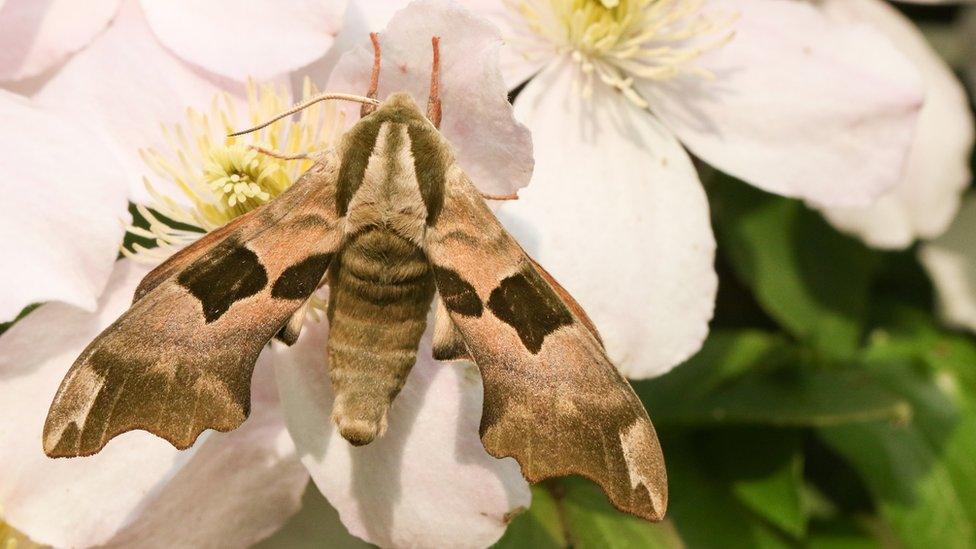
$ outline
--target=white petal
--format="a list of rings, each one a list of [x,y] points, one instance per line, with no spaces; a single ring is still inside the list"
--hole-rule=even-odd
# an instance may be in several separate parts
[[[72,58],[36,96],[40,102],[68,115],[76,116],[87,122],[118,155],[119,170],[129,181],[131,198],[136,202],[147,202],[150,198],[141,180],[149,171],[138,155],[139,148],[165,149],[165,143],[160,127],[184,122],[187,107],[206,112],[217,94],[226,91],[241,99],[244,93],[243,85],[201,73],[172,56],[154,38],[143,18],[137,2],[126,0],[111,27],[82,52]],[[247,113],[242,100],[236,103],[238,116]]]
[[[935,287],[940,310],[945,321],[953,326],[976,332],[976,241],[973,237],[976,232],[976,195],[971,195],[965,198],[957,216],[947,231],[942,235],[929,243],[923,245],[919,251],[919,258],[926,269]]]
[[[0,271],[0,322],[13,318],[28,304],[49,301],[60,301],[92,310],[109,276],[123,236],[122,220],[127,217],[127,183],[117,171],[115,157],[87,129],[13,94],[0,90],[0,144],[5,159],[0,164],[0,231],[4,236],[0,245],[3,267]]]
[[[118,8],[121,0],[92,0],[81,2],[74,0],[8,0],[0,5],[0,80],[19,80],[38,75],[60,63],[69,55],[85,47],[111,20]]]
[[[249,77],[263,79],[289,72],[316,60],[327,52],[339,32],[346,7],[346,0],[293,0],[286,2],[271,0],[252,0],[244,4],[234,0],[211,0],[204,2],[189,0],[140,0],[150,26],[155,34],[164,45],[181,57],[214,73],[241,80]]]
[[[189,451],[180,452],[161,439],[142,431],[131,431],[110,442],[99,454],[88,458],[50,459],[43,454],[40,438],[49,404],[65,372],[84,347],[129,306],[135,286],[148,269],[120,260],[94,314],[61,304],[45,304],[0,337],[0,383],[5,393],[0,402],[0,471],[4,471],[0,491],[4,520],[38,542],[59,546],[84,547],[100,544],[147,547],[245,545],[266,537],[296,511],[308,477],[297,459],[275,403],[268,367],[258,369],[255,382],[263,378],[265,387],[255,387],[252,417],[238,430],[228,434],[208,433]]]
[[[291,78],[294,90],[300,92],[306,76],[321,89],[332,91],[328,86],[329,79],[338,62],[345,53],[361,45],[370,32],[380,32],[385,28],[394,14],[409,4],[411,0],[371,0],[367,3],[350,2],[347,7],[342,27],[326,55],[313,62],[299,71],[292,73]],[[362,94],[366,90],[357,90],[356,94]]]
[[[804,199],[815,205],[854,207],[867,205],[900,180],[923,96],[918,72],[883,35],[867,26],[835,22],[807,2],[775,0],[708,0],[712,11],[727,14],[739,11],[734,39],[701,57],[699,65],[715,73],[715,80],[686,76],[662,83],[637,82],[652,108],[694,153],[713,166],[768,191]]]
[[[611,359],[627,377],[642,378],[663,374],[697,351],[707,335],[718,283],[713,268],[715,244],[710,225],[708,203],[691,162],[675,138],[648,113],[637,108],[620,95],[598,85],[591,100],[582,99],[573,80],[578,72],[569,62],[549,68],[531,81],[516,100],[516,113],[532,131],[536,147],[536,169],[532,184],[520,193],[517,201],[503,203],[498,215],[523,246],[580,302],[600,331]]]
[[[435,363],[431,357],[429,333],[421,344],[417,362],[389,412],[389,428],[383,436],[365,447],[355,448],[339,435],[330,419],[333,398],[325,358],[328,328],[325,322],[307,324],[298,342],[290,348],[275,347],[275,370],[288,426],[305,464],[322,493],[339,512],[342,521],[352,534],[383,547],[486,547],[500,537],[512,512],[529,505],[530,494],[514,459],[497,460],[486,454],[478,434],[482,403],[482,385],[477,368],[470,364]]]
[[[442,120],[441,131],[456,149],[459,164],[483,191],[494,194],[509,194],[528,183],[532,169],[531,137],[528,131],[515,121],[507,97],[507,90],[498,67],[498,51],[501,41],[496,27],[455,3],[444,0],[419,0],[394,15],[387,28],[380,33],[382,60],[378,98],[384,98],[397,91],[410,92],[422,108],[427,104],[432,56],[431,37],[440,35]],[[343,56],[332,75],[328,90],[364,94],[368,87],[373,56],[367,42]],[[358,115],[349,118],[356,121]]]
[[[945,230],[956,213],[962,193],[971,180],[970,159],[974,139],[973,118],[966,92],[952,71],[933,49],[912,22],[882,0],[827,0],[821,4],[829,15],[843,22],[864,22],[885,33],[905,56],[911,59],[922,75],[926,86],[926,96],[903,179],[893,190],[882,196],[876,204],[868,208],[824,210],[826,217],[838,228],[858,235],[870,245],[885,248],[905,248],[917,238],[934,238]]]
[[[556,49],[551,43],[544,40],[529,27],[527,19],[521,16],[513,4],[496,0],[467,0],[464,5],[477,14],[490,20],[499,27],[504,44],[500,49],[500,68],[507,86],[513,88],[526,81],[556,57]]]

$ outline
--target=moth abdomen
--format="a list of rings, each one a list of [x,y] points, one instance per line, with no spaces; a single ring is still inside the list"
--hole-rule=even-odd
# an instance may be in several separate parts
[[[350,237],[329,273],[330,295],[329,313],[330,331],[328,350],[330,373],[336,398],[332,418],[346,439],[357,445],[367,444],[385,431],[387,409],[400,390],[416,358],[418,345],[426,327],[426,319],[434,293],[434,283],[426,257],[417,245],[390,231],[380,228],[371,228]]]

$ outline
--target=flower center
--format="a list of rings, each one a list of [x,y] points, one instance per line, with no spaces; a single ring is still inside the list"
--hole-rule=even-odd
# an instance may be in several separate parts
[[[239,215],[247,212],[277,196],[290,185],[291,181],[278,162],[271,158],[243,145],[237,143],[215,147],[210,151],[204,167],[204,181],[228,209]]]
[[[719,20],[702,12],[704,0],[510,0],[510,4],[519,12],[533,32],[555,47],[558,53],[570,53],[587,77],[583,95],[592,93],[593,76],[618,89],[637,105],[644,107],[648,105],[633,88],[634,80],[664,81],[685,74],[711,79],[712,73],[693,64],[702,54],[726,44],[733,36],[732,25],[735,17],[723,17]]]

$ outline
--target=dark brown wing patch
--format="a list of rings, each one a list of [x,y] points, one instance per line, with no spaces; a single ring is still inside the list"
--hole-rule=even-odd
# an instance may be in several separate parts
[[[298,299],[311,294],[318,286],[325,270],[332,260],[332,254],[315,254],[288,268],[276,279],[272,288],[272,297],[287,299]]]
[[[178,276],[179,284],[190,291],[201,303],[203,313],[207,323],[216,321],[235,303],[260,292],[268,282],[267,273],[256,253],[234,242],[225,242],[219,246],[227,249],[217,249],[214,253],[192,264]]]
[[[140,283],[135,292],[133,301],[136,301],[170,277],[180,272],[231,234],[250,222],[259,209],[255,209],[204,235],[191,244],[174,254],[147,274]]]
[[[483,304],[473,286],[462,278],[453,270],[434,265],[433,270],[438,291],[447,309],[465,316],[480,317],[483,311]]]
[[[531,265],[525,265],[520,271],[502,280],[491,293],[487,304],[490,310],[501,320],[514,328],[527,349],[535,355],[540,351],[545,337],[560,327],[574,323],[573,315],[552,291]]]

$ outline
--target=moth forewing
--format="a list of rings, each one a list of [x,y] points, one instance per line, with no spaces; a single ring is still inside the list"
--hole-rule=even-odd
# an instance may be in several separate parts
[[[186,448],[207,428],[225,431],[235,428],[248,416],[250,404],[250,377],[258,354],[316,288],[343,237],[335,206],[335,184],[339,161],[333,152],[320,156],[312,168],[280,197],[166,262],[146,277],[131,308],[103,332],[82,353],[70,369],[53,400],[44,428],[44,451],[52,457],[91,455],[99,450],[112,438],[131,429],[143,429],[162,437],[178,448]]]
[[[559,296],[564,291],[528,257],[494,217],[464,173],[455,166],[448,170],[443,207],[438,221],[427,231],[427,252],[434,269],[436,284],[452,319],[482,375],[485,395],[481,432],[486,451],[497,457],[513,457],[520,463],[524,476],[533,482],[553,477],[578,474],[598,482],[617,508],[653,521],[663,518],[667,502],[667,485],[663,457],[655,431],[641,402],[608,359],[594,329],[587,324],[578,305]]]

